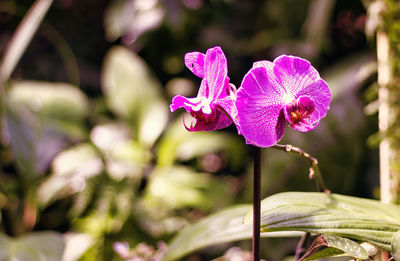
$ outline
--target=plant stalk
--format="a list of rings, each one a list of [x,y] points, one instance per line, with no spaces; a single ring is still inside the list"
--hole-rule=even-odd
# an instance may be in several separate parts
[[[0,89],[3,93],[4,84],[9,78],[31,40],[34,34],[37,30],[46,13],[52,4],[53,0],[36,0],[32,6],[22,20],[9,42],[4,52],[2,59],[0,63]]]
[[[330,190],[326,188],[325,183],[319,168],[318,161],[317,159],[312,156],[308,153],[297,147],[287,144],[289,145],[283,145],[277,144],[271,147],[272,148],[284,151],[291,153],[294,153],[303,157],[309,161],[311,165],[309,175],[310,179],[314,179],[316,184],[317,191],[321,192],[330,193]]]
[[[295,260],[299,260],[301,257],[302,252],[304,251],[304,247],[307,240],[310,234],[308,233],[304,233],[302,237],[300,239],[296,248],[295,256]]]
[[[378,31],[376,39],[377,39],[377,50],[378,70],[379,98],[379,128],[380,132],[386,134],[389,128],[392,124],[393,110],[390,99],[392,94],[388,86],[393,82],[391,69],[390,54],[390,44],[388,35],[384,32]],[[397,201],[398,185],[398,173],[393,166],[393,162],[397,155],[388,137],[384,137],[380,144],[380,197],[382,202],[387,203],[393,203]]]
[[[252,261],[260,261],[260,220],[261,216],[260,212],[261,202],[260,204],[261,198],[261,148],[255,146],[254,157],[254,168],[253,191],[253,227],[252,250]]]

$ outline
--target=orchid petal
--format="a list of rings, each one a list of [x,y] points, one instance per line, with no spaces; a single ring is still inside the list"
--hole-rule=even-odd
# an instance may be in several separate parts
[[[190,112],[193,108],[197,110],[198,112],[200,106],[202,102],[202,100],[200,97],[192,98],[188,98],[180,95],[176,95],[172,100],[172,102],[170,106],[170,111],[173,112],[179,108],[183,107],[188,112]]]
[[[331,94],[327,84],[323,79],[319,79],[312,84],[302,90],[297,94],[300,96],[308,96],[312,98],[314,100],[316,109],[320,112],[319,113],[320,118],[321,118],[325,117],[329,108],[329,104],[331,99]]]
[[[236,103],[239,132],[245,137],[247,143],[263,147],[268,147],[277,143],[283,135],[285,128],[285,119],[283,111],[282,98],[282,88],[276,85],[275,80],[271,71],[264,67],[254,67],[244,77],[241,87],[237,93]]]
[[[272,69],[274,65],[272,62],[265,60],[261,60],[263,61],[258,61],[253,63],[253,68],[260,67],[264,67],[268,69],[268,70],[272,70]]]
[[[328,110],[331,98],[331,94],[327,84],[320,76],[318,72],[307,60],[297,57],[285,55],[282,55],[274,60],[274,72],[280,84],[284,85],[288,93],[293,97],[308,96],[314,100],[316,108],[320,114],[320,118],[324,118]]]
[[[199,52],[190,52],[185,55],[185,64],[194,74],[202,79],[200,87],[196,98],[189,98],[179,95],[174,97],[170,106],[171,112],[182,107],[194,117],[189,127],[183,124],[190,131],[209,131],[227,127],[232,124],[232,119],[235,119],[237,113],[234,105],[236,90],[230,86],[227,67],[227,60],[221,48],[217,46],[213,48],[208,49],[205,55]]]
[[[285,55],[282,55],[274,60],[274,66],[273,70],[280,84],[285,87],[287,93],[294,97],[297,97],[298,93],[305,88],[310,86],[320,79],[319,75],[315,68],[311,66],[310,62],[304,59],[297,57]]]
[[[205,79],[207,80],[208,92],[208,97],[213,99],[217,98],[226,87],[225,83],[228,71],[227,66],[227,61],[225,55],[220,47],[215,47],[207,50],[205,60]]]
[[[184,58],[186,67],[194,73],[192,74],[194,74],[199,77],[202,78],[204,77],[204,68],[205,56],[203,53],[197,52],[190,52],[186,54]]]

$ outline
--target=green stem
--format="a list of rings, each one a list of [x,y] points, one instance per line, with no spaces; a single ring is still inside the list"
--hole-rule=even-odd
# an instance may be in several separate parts
[[[326,188],[320,169],[319,170],[318,160],[310,155],[310,154],[297,147],[287,144],[289,145],[283,145],[277,144],[271,147],[272,148],[277,149],[283,151],[296,154],[301,156],[308,160],[310,162],[311,166],[309,170],[309,178],[315,180],[317,191],[328,193],[330,193],[330,190]]]

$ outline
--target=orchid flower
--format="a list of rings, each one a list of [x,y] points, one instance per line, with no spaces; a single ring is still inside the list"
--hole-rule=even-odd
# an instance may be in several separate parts
[[[245,138],[247,143],[262,147],[269,147],[275,145],[282,137],[284,133],[286,122],[288,122],[289,126],[300,132],[306,132],[315,128],[319,122],[326,114],[329,107],[331,96],[327,83],[322,79],[316,69],[306,60],[295,56],[281,55],[272,62],[266,61],[255,62],[252,69],[246,74],[238,91],[235,104],[237,111],[237,124],[239,131]]]
[[[187,68],[191,70],[194,74],[202,79],[197,97],[193,98],[189,98],[179,95],[175,96],[172,100],[170,107],[171,112],[172,112],[182,107],[195,118],[189,127],[185,126],[189,131],[210,131],[227,127],[232,124],[232,115],[235,114],[234,106],[235,90],[229,83],[229,81],[226,57],[220,47],[215,47],[207,50],[206,54],[198,52],[190,52],[185,55],[185,64]]]

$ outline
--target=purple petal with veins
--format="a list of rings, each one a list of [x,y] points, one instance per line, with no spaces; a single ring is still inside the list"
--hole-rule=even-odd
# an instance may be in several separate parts
[[[274,60],[274,65],[273,69],[279,83],[286,88],[288,95],[296,99],[301,96],[308,96],[313,100],[321,118],[325,116],[329,107],[331,96],[328,85],[320,76],[317,70],[306,60],[298,57],[285,55],[282,55]]]
[[[179,95],[175,96],[172,100],[170,107],[171,113],[179,108],[183,108],[192,115],[194,119],[189,127],[185,126],[189,131],[210,131],[227,127],[232,124],[232,118],[236,118],[236,111],[234,107],[235,91],[230,86],[229,81],[226,57],[220,47],[215,47],[207,50],[206,55],[199,52],[190,52],[185,55],[185,65],[197,76],[203,78],[196,98],[189,98]]]
[[[247,143],[262,147],[268,147],[273,145],[280,140],[283,135],[285,128],[285,118],[282,109],[282,95],[283,89],[276,85],[274,75],[264,67],[253,67],[245,76],[242,82],[241,87],[238,91],[236,101],[238,124],[239,131],[245,138]]]
[[[194,74],[199,77],[202,78],[204,77],[204,68],[205,56],[203,53],[197,52],[192,52],[185,54],[184,58],[186,67],[194,73],[192,74]]]
[[[285,128],[285,121],[289,122],[289,126],[299,131],[304,132],[314,129],[318,124],[321,118],[325,116],[329,107],[331,96],[328,86],[324,80],[320,78],[319,74],[315,68],[306,60],[295,56],[281,55],[272,62],[266,61],[255,62],[252,69],[247,73],[243,80],[241,87],[237,93],[237,97],[235,103],[237,111],[237,123],[239,131],[245,138],[247,143],[262,147],[269,147],[277,143],[283,135]]]

